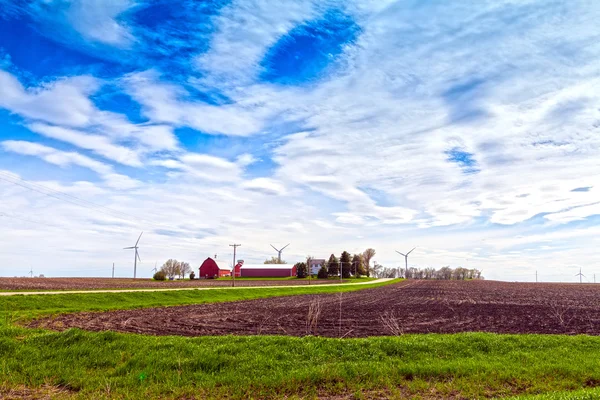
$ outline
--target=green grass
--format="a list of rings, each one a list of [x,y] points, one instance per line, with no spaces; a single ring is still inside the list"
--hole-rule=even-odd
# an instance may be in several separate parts
[[[24,328],[14,323],[37,316],[81,310],[90,311],[235,300],[307,293],[325,293],[346,292],[380,285],[283,288],[100,294],[20,296],[0,298],[0,399],[11,389],[26,388],[37,390],[38,397],[50,390],[56,397],[110,399],[193,398],[290,398],[344,395],[352,395],[356,398],[461,398],[470,399],[503,397],[518,400],[580,400],[600,398],[600,371],[600,337],[547,335],[503,335],[480,333],[445,335],[434,334],[358,339],[301,338],[272,336],[220,337],[159,337],[109,332],[88,332],[76,329],[59,332]]]
[[[532,395],[555,391],[564,393],[539,397],[539,399],[592,399],[598,391],[583,391],[576,395],[589,397],[556,397],[600,380],[600,338],[580,336],[499,335],[478,333],[450,335],[409,335],[398,337],[341,340],[311,337],[299,338],[269,336],[184,338],[143,336],[110,332],[94,333],[74,329],[61,333],[10,327],[0,328],[0,377],[5,387],[35,387],[50,386],[68,388],[75,397],[84,398],[211,398],[272,398],[363,393],[384,393],[388,397],[416,396],[432,392],[441,398],[459,395],[463,398],[505,397],[520,394]]]

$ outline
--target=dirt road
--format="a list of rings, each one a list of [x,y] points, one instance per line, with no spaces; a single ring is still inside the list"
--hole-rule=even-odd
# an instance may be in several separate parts
[[[29,292],[25,291],[0,292],[0,296],[31,295],[77,294],[100,293],[146,292],[174,291],[189,290],[236,289],[284,288],[297,288],[301,287],[305,288],[310,286],[303,281],[302,284],[290,284],[289,281],[236,281],[236,286],[232,287],[230,282],[222,281],[215,282],[226,282],[228,286],[221,285],[207,286],[159,288],[122,289],[74,290],[38,291]],[[313,284],[313,287],[341,286],[346,285],[365,285],[389,281],[390,279],[384,278],[374,280],[353,282],[354,283],[323,283]]]

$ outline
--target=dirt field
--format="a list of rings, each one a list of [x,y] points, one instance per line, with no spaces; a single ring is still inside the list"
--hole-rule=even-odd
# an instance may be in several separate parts
[[[234,334],[238,335],[275,334],[300,336],[310,334],[333,337],[361,337],[410,333],[447,333],[473,331],[512,333],[600,334],[600,285],[511,283],[488,281],[405,281],[401,283],[343,294],[308,295],[214,304],[95,313],[84,313],[59,316],[53,320],[34,321],[33,326],[45,326],[60,330],[75,327],[91,330],[113,330],[158,335],[180,335],[189,336]]]
[[[210,287],[231,286],[231,280],[222,280],[202,279],[191,281],[154,281],[150,279],[103,278],[0,278],[0,290],[65,290],[108,289],[131,288],[171,288]],[[236,279],[235,286],[256,286],[297,285],[307,285],[309,281],[292,279],[286,280],[264,280],[266,281]],[[310,284],[338,283],[337,281],[325,280],[312,280]]]

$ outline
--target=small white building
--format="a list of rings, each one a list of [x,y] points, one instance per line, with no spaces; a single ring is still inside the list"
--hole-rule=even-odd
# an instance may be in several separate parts
[[[324,259],[311,259],[309,269],[311,271],[311,275],[317,275],[322,266],[326,264],[326,260]]]

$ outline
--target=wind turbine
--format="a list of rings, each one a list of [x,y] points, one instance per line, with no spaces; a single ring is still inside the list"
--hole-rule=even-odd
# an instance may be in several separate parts
[[[580,278],[580,283],[582,283],[582,277],[585,277],[585,275],[583,275],[581,271],[581,266],[580,268],[580,272],[574,276],[579,276]]]
[[[275,248],[271,243],[271,245],[278,253],[278,263],[281,264],[281,254],[284,249],[290,245],[290,243],[287,244],[287,245],[280,249]]]
[[[135,245],[131,247],[126,247],[123,249],[135,249],[134,256],[134,280],[136,277],[137,262],[138,260],[141,262],[138,251],[138,244],[143,233],[142,231],[141,233],[137,240]]]
[[[416,247],[410,250],[410,251],[405,254],[398,251],[395,251],[399,254],[403,256],[404,256],[405,260],[405,276],[407,279],[407,272],[408,264],[407,259],[408,261],[408,256],[412,251],[416,249]],[[400,272],[399,275],[400,277]]]

